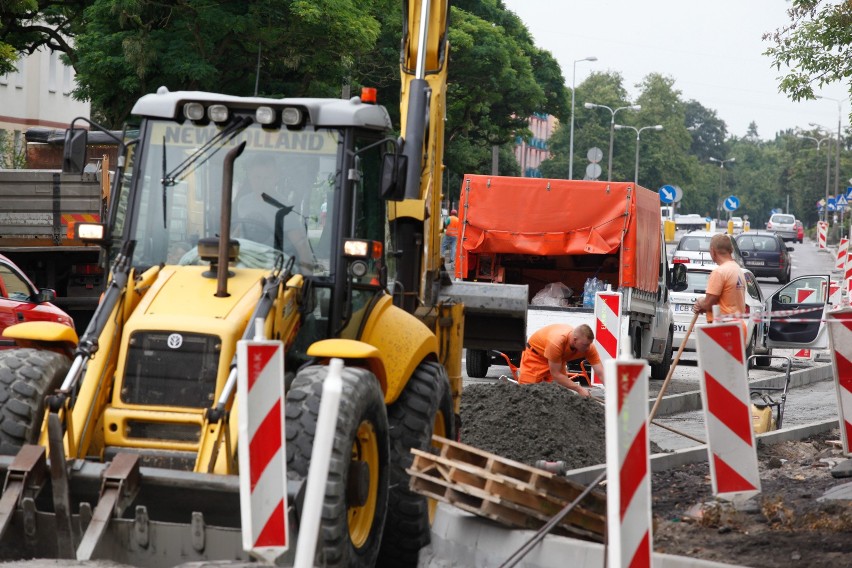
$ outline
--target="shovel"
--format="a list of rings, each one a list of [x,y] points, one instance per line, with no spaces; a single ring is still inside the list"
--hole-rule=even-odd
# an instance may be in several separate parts
[[[661,388],[654,405],[649,415],[649,422],[653,420],[678,363],[687,341],[700,314],[695,312],[688,328],[670,368]]]

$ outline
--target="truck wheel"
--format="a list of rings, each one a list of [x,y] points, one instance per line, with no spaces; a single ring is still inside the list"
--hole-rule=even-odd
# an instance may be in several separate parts
[[[467,375],[472,378],[485,378],[490,365],[490,356],[488,351],[484,350],[480,350],[468,349],[466,353],[466,367]]]
[[[651,365],[651,380],[665,380],[670,370],[672,363],[673,341],[673,327],[670,327],[668,333],[667,342],[662,361],[660,363]]]
[[[455,425],[452,396],[446,372],[442,365],[432,362],[425,362],[418,366],[399,398],[388,410],[391,452],[389,508],[384,536],[377,567],[417,567],[419,549],[430,542],[430,529],[437,505],[436,501],[415,493],[409,488],[410,476],[406,471],[413,462],[412,448],[427,451],[432,447],[432,434],[453,439]]]
[[[15,455],[23,444],[38,442],[44,415],[44,396],[60,386],[70,367],[70,361],[66,356],[50,351],[26,348],[0,351],[0,455]]]
[[[771,366],[772,362],[772,350],[770,349],[765,356],[756,357],[754,360],[754,365],[761,367],[767,367]]]
[[[389,458],[388,425],[383,393],[375,376],[364,368],[346,367],[342,372],[343,386],[322,510],[320,533],[316,553],[316,565],[335,567],[372,567],[376,563],[388,506]],[[323,382],[327,374],[327,366],[311,366],[303,369],[297,374],[286,397],[286,441],[288,471],[303,479],[307,478],[318,418]]]

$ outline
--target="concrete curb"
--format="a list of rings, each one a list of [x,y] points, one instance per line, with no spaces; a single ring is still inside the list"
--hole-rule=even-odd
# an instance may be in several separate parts
[[[758,447],[794,440],[800,440],[839,427],[839,419],[829,419],[792,428],[758,434],[757,439]],[[667,453],[651,455],[651,467],[653,472],[662,471],[687,464],[707,461],[708,457],[707,445],[700,445]],[[606,468],[604,464],[568,471],[565,476],[573,481],[586,485],[592,482]]]
[[[666,396],[662,399],[656,415],[658,417],[698,410],[702,409],[700,390]],[[833,376],[833,367],[829,364],[791,371],[790,389],[829,379]],[[751,387],[783,387],[784,373],[778,375],[755,380],[749,383]],[[649,400],[649,410],[653,407],[656,397]]]
[[[418,568],[430,568],[473,567],[482,568],[499,566],[534,536],[534,531],[507,528],[440,502],[432,529],[432,543],[421,550],[418,564]],[[526,568],[563,568],[567,566],[604,566],[605,550],[604,545],[561,536],[548,535],[518,564]],[[653,564],[654,568],[730,568],[734,565],[660,553],[653,553]]]

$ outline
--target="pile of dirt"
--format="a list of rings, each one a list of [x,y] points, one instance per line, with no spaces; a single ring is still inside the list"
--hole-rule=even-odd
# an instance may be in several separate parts
[[[478,384],[466,386],[462,396],[461,413],[461,442],[510,459],[532,465],[538,460],[563,461],[569,470],[605,463],[605,408],[596,401],[578,396],[567,389],[554,383],[544,383],[520,386],[512,383],[499,383],[494,385]],[[652,443],[652,452],[660,449]]]
[[[652,483],[654,527],[654,546],[657,551],[753,567],[779,568],[791,566],[828,567],[852,565],[852,505],[849,501],[817,500],[830,488],[845,484],[850,480],[832,478],[830,469],[844,459],[838,446],[829,442],[840,438],[837,430],[832,433],[805,440],[758,447],[762,491],[756,497],[737,505],[713,499],[708,463],[693,464],[653,474]]]

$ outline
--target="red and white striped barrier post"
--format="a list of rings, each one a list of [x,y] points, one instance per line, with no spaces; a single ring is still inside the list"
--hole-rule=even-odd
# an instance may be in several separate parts
[[[837,404],[840,423],[841,436],[844,454],[849,455],[850,451],[850,437],[852,437],[852,309],[848,307],[828,313],[828,327],[831,349],[830,348],[836,388]]]
[[[283,343],[277,340],[266,340],[257,335],[254,340],[239,340],[237,347],[239,428],[238,439],[238,453],[243,549],[270,564],[288,549],[288,522],[286,456],[284,430],[284,356]],[[262,329],[262,324],[256,324],[256,329]]]
[[[606,399],[607,506],[608,567],[648,566],[652,566],[653,539],[652,528],[649,437],[648,432],[648,366],[646,360],[626,358],[622,356],[616,359],[609,359],[603,362],[608,395]]]
[[[844,272],[847,261],[847,258],[849,246],[849,241],[846,237],[842,237],[839,244],[836,261],[835,270],[836,271]]]
[[[622,316],[622,294],[618,292],[610,292],[596,292],[594,311],[595,315],[594,344],[600,356],[602,362],[617,358],[619,351],[619,339],[622,335],[622,327],[624,323]],[[590,380],[593,386],[597,386],[605,388],[605,384],[592,372]]]
[[[827,234],[828,224],[823,221],[818,221],[818,244],[820,250],[827,250]]]
[[[735,497],[748,498],[760,492],[760,482],[747,379],[744,341],[742,327],[737,321],[700,326],[697,335],[697,347],[700,367],[704,376],[701,386],[713,492],[715,496],[728,499]]]

